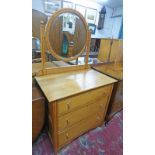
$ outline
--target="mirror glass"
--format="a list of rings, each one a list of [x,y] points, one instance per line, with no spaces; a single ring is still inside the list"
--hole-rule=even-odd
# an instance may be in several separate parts
[[[50,45],[55,54],[64,58],[68,58],[73,57],[80,53],[85,46],[86,42],[86,37],[87,31],[85,26],[83,22],[76,14],[70,13],[63,13],[61,14],[55,18],[54,19],[50,24],[48,36]]]

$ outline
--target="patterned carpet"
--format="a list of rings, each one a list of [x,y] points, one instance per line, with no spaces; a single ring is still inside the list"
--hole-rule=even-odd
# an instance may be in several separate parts
[[[78,138],[68,145],[61,150],[60,150],[58,154],[61,155],[123,155],[123,111],[120,111],[120,112],[116,114],[106,126],[99,127],[93,130],[92,130]],[[32,151],[32,155],[54,155],[52,145],[46,133],[42,133],[38,140],[37,140],[35,144],[33,144]]]

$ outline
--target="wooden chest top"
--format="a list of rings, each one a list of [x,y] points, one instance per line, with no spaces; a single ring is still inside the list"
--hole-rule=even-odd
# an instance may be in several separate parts
[[[35,77],[37,82],[42,90],[44,94],[48,100],[48,102],[52,102],[63,98],[83,92],[93,89],[110,84],[111,84],[118,81],[114,79],[107,76],[92,69],[85,69],[87,70],[73,71],[63,73],[46,75],[45,76]]]

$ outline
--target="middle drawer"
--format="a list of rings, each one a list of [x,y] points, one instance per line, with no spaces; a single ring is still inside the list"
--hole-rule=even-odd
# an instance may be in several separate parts
[[[90,117],[94,114],[100,112],[102,112],[104,116],[105,111],[105,107],[108,101],[108,97],[106,96],[104,97],[103,97],[99,100],[98,100],[95,102],[91,104],[84,106],[84,107],[77,110],[69,113],[61,117],[58,117],[58,131],[60,132],[71,126],[76,123],[81,121],[86,118],[90,116]]]

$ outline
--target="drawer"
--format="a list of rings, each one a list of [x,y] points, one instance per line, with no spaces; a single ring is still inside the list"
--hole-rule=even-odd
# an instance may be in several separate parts
[[[74,96],[70,97],[57,101],[58,115],[59,116],[63,114],[67,113],[75,109],[86,105],[92,103],[97,101],[95,100],[98,100],[106,96],[110,96],[111,94],[112,85],[108,85],[108,86],[103,87],[88,91]]]
[[[100,112],[103,114],[104,114],[106,105],[108,100],[108,97],[101,97],[103,98],[99,100],[94,103],[84,106],[84,107],[69,113],[63,116],[58,118],[58,129],[59,131],[63,131],[64,129],[69,127],[78,122],[84,120],[82,119],[86,119],[89,115],[90,117],[94,114]]]
[[[89,130],[95,128],[100,125],[101,125],[102,121],[103,123],[102,114],[98,113],[99,114],[93,115],[85,120],[77,124],[66,131],[59,134],[58,133],[58,138],[59,148],[66,144],[70,142],[74,139],[78,137]]]

